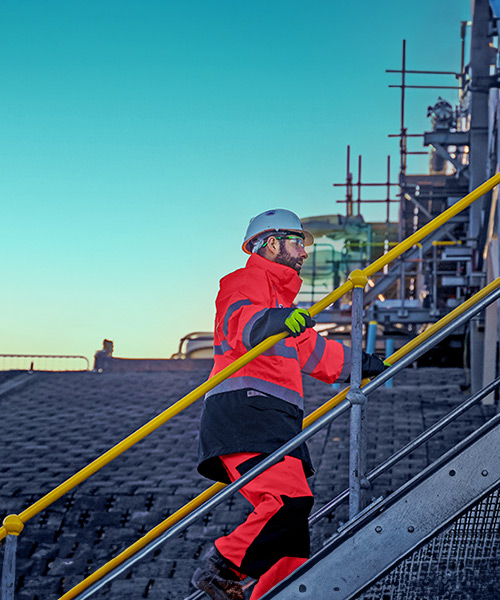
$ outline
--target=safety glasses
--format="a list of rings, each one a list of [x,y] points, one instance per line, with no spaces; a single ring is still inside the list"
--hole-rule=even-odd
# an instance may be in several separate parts
[[[299,236],[295,235],[274,235],[269,237],[273,237],[278,240],[284,239],[288,240],[292,243],[299,247],[303,248],[305,247],[305,243],[303,238]],[[267,240],[266,240],[263,245],[264,248],[267,244]]]

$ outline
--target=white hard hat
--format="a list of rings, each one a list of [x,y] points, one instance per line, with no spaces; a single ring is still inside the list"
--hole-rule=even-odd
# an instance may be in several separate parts
[[[261,234],[267,232],[279,231],[296,232],[304,236],[305,245],[308,246],[314,242],[314,237],[310,232],[304,229],[297,215],[289,210],[283,209],[273,209],[260,214],[250,220],[244,239],[242,247],[243,251],[248,254],[252,254],[252,242]]]

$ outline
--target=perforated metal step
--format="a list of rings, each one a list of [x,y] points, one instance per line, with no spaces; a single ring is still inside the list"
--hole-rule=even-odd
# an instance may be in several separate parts
[[[438,598],[442,600],[491,600],[500,597],[498,586],[500,579],[500,491],[496,489],[428,543],[413,553],[389,573],[363,593],[355,596],[356,600],[421,600]]]

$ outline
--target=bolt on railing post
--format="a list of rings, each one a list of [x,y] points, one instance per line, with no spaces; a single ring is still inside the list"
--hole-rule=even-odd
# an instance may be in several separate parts
[[[364,499],[363,479],[366,473],[366,398],[361,390],[362,370],[363,305],[363,296],[364,288],[367,283],[367,278],[362,271],[356,270],[350,274],[349,279],[353,282],[352,299],[351,346],[352,355],[351,362],[350,389],[347,395],[347,399],[352,405],[350,415],[350,445],[349,468],[349,515],[351,519],[363,509]]]
[[[3,524],[7,532],[5,542],[3,567],[2,572],[1,595],[1,600],[14,600],[16,572],[16,559],[17,543],[18,537],[24,527],[23,521],[16,515],[10,515],[4,518]]]

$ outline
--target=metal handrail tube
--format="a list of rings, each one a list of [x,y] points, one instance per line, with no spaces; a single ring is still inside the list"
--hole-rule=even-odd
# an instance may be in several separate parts
[[[500,286],[500,277],[491,282],[470,298],[454,309],[437,322],[432,325],[425,331],[414,339],[409,342],[403,347],[395,352],[386,360],[391,364],[399,359],[403,355],[402,353],[403,349],[410,350],[418,345],[417,340],[424,340],[434,335],[437,326],[439,323],[443,327],[450,323],[470,307],[483,298],[487,297],[489,294]]]
[[[169,420],[268,349],[288,335],[284,332],[269,337],[204,383],[196,388],[174,404],[90,463],[18,515],[24,523],[91,476],[138,442],[146,437]],[[500,183],[500,173],[497,173],[426,225],[396,246],[362,271],[368,277],[396,258],[451,218],[466,208],[476,200]],[[314,317],[353,288],[353,283],[349,280],[309,308],[309,313]],[[3,525],[0,529],[0,541],[7,534]]]
[[[478,392],[469,398],[435,423],[411,442],[410,442],[384,462],[376,468],[371,471],[367,477],[371,481],[377,478],[391,468],[401,459],[415,450],[467,411],[500,386],[500,376]]]
[[[397,363],[393,365],[368,383],[363,388],[364,393],[368,394],[391,378],[400,370],[411,363],[438,343],[444,339],[454,330],[464,324],[483,310],[493,302],[500,298],[500,288],[497,283],[497,287],[488,296],[484,297],[454,320],[435,333],[433,337],[424,340],[418,347],[414,348],[407,354],[399,359]],[[398,351],[386,360],[389,364]],[[393,370],[395,366],[399,367],[397,371]],[[500,278],[494,281],[499,282]]]
[[[225,499],[237,491],[252,479],[258,475],[331,422],[350,408],[351,404],[347,398],[322,416],[279,449],[267,457],[255,467],[243,476],[220,491],[208,501],[149,543],[141,543],[146,536],[104,565],[62,596],[59,600],[85,599],[152,551],[165,541],[181,532]],[[435,334],[433,338],[427,339],[419,346],[400,358],[398,362],[363,386],[363,392],[367,395],[372,392],[394,376],[428,350],[441,341],[455,329],[462,325],[500,297],[500,286],[485,297]],[[131,548],[139,548],[136,552],[130,555]],[[337,396],[347,395],[348,389]]]
[[[209,500],[152,542],[140,550],[114,570],[103,577],[82,594],[77,596],[73,595],[71,590],[62,596],[59,600],[68,600],[72,598],[83,600],[99,589],[109,581],[113,579],[136,562],[151,552],[168,539],[177,535],[226,499],[231,496],[258,475],[280,460],[298,446],[306,441],[332,420],[350,409],[350,403],[346,400],[327,414],[261,461],[260,463],[234,482],[228,485]],[[99,572],[95,571],[87,580],[91,578]]]
[[[500,376],[477,393],[469,398],[438,421],[428,429],[398,451],[366,475],[366,479],[371,483],[377,478],[391,468],[406,456],[422,445],[457,418],[483,399],[500,386]],[[345,490],[310,516],[308,520],[309,526],[313,525],[343,503],[350,495],[349,488]],[[200,591],[190,596],[188,600],[196,600],[205,596],[204,592]]]
[[[286,337],[288,333],[284,332],[269,337],[227,367],[193,390],[181,399],[107,451],[19,514],[19,518],[25,523],[75,487],[87,479],[131,447],[149,435],[158,428],[190,405],[227,378],[278,342]],[[350,281],[328,295],[324,300],[328,298],[327,306],[343,296],[350,288]],[[317,315],[320,310],[317,303],[309,311],[312,316]],[[6,537],[6,530],[3,525],[0,529],[0,540]]]
[[[468,300],[457,307],[448,315],[444,317],[415,339],[407,344],[389,358],[394,363],[403,355],[405,351],[408,352],[417,344],[427,339],[431,335],[435,333],[452,319],[457,317],[470,307],[484,298],[489,293],[500,286],[500,277],[481,290]],[[177,511],[166,520],[155,528],[113,560],[114,561],[131,555],[136,551],[140,549],[149,541],[148,536],[154,539],[158,533],[166,530],[174,523],[183,518],[188,511],[186,510],[188,506],[192,508],[199,506],[207,499],[211,497],[224,487],[224,484],[216,483],[192,500],[188,504]],[[345,399],[349,389],[345,389],[318,409],[306,417],[302,426],[306,427],[329,410],[341,402]],[[364,380],[365,385],[368,380]]]
[[[389,364],[393,365],[408,353],[435,334],[481,300],[485,298],[492,292],[500,287],[500,277],[491,282],[477,293],[454,309],[412,340],[391,355],[386,360]],[[347,390],[344,390],[318,408],[307,416],[304,420],[304,426],[307,426],[317,418],[327,412],[346,397]]]
[[[389,470],[402,459],[425,443],[436,434],[500,386],[500,376],[474,395],[467,399],[461,404],[439,420],[429,428],[399,450],[366,475],[366,478],[370,483]],[[315,523],[341,504],[349,495],[349,488],[345,490],[313,514],[308,520],[311,525]]]
[[[24,523],[36,515],[62,496],[88,478],[128,449],[150,434],[174,416],[186,408],[195,401],[261,353],[269,348],[287,335],[283,333],[272,336],[255,347],[242,357],[188,394],[117,444],[23,511],[18,515]],[[0,540],[5,537],[5,529],[3,526],[0,530]]]
[[[414,233],[362,270],[362,271],[368,278],[398,257],[446,222],[468,207],[480,197],[489,191],[500,182],[500,172],[496,174],[468,194]],[[312,316],[314,316],[326,308],[329,304],[325,304],[329,296],[327,296],[314,305],[316,311]],[[339,290],[350,282],[347,282],[338,288]],[[353,288],[352,284],[346,292]]]
[[[387,264],[432,232],[458,214],[480,197],[489,191],[500,182],[500,172],[492,177],[464,197],[400,243],[370,265],[364,269],[366,275],[371,276]],[[399,247],[404,247],[403,252],[399,251]]]

